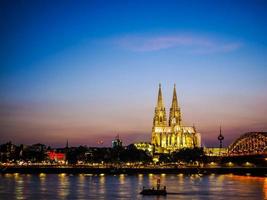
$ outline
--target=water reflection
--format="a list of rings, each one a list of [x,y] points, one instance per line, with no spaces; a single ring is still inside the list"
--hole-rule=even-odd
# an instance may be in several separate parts
[[[3,175],[7,178],[13,178],[13,175],[9,173]]]
[[[142,185],[144,177],[144,175],[142,174],[138,174],[138,184],[139,186]]]
[[[39,174],[40,186],[40,191],[42,194],[46,192],[47,190],[46,186],[47,188],[46,183],[46,174],[45,173],[41,173]]]
[[[99,177],[99,193],[101,194],[105,194],[106,190],[105,180],[105,176],[103,175]]]
[[[149,180],[149,187],[152,187],[154,185],[155,181],[154,182],[155,176],[153,174],[149,174],[149,178],[148,176]]]
[[[131,195],[130,194],[129,190],[133,190],[133,188],[131,188],[129,176],[128,176],[124,174],[120,174],[118,178],[119,180],[119,182],[117,194],[117,198],[122,198],[122,197],[126,198],[130,198]],[[114,179],[115,183],[118,183],[116,179]],[[135,177],[133,176],[132,176],[133,178]],[[136,186],[138,185],[137,183]]]
[[[264,195],[264,199],[267,199],[267,178],[265,178],[264,181],[263,191]]]
[[[213,175],[205,176],[193,175],[189,176],[181,174],[172,175],[166,174],[157,174],[144,175],[146,174],[131,175],[121,174],[116,176],[103,174],[104,175],[88,175],[84,174],[76,175],[58,174],[60,175],[50,174],[24,175],[18,174],[6,174],[0,176],[0,199],[88,199],[148,199],[180,199],[184,200],[191,199],[218,199],[225,199],[229,200],[234,199],[267,199],[267,178],[263,177],[240,176],[232,175]],[[143,186],[156,186],[157,178],[160,178],[162,185],[166,185],[168,192],[174,193],[164,197],[142,197],[139,193]]]
[[[120,174],[119,176],[119,180],[121,185],[125,184],[125,175],[124,174]]]
[[[58,186],[57,190],[59,199],[66,199],[66,198],[69,194],[69,188],[70,190],[69,186],[70,184],[69,180],[69,176],[64,173],[62,173],[58,175]]]
[[[24,180],[22,176],[19,175],[21,174],[15,173],[14,175],[16,186],[15,185],[16,191],[15,189],[16,199],[24,199],[23,188],[24,190]]]
[[[84,174],[83,176],[83,174],[79,174],[81,175],[78,175],[78,181],[76,186],[77,190],[77,198],[80,199],[85,199],[85,193],[86,195],[85,191],[85,188],[84,188],[86,184],[85,180],[86,181]]]

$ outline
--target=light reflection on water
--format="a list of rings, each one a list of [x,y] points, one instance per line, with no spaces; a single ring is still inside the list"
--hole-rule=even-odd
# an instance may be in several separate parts
[[[58,186],[56,191],[58,191],[59,199],[66,199],[66,198],[69,194],[70,187],[69,189],[70,182],[69,178],[70,178],[69,176],[63,173],[61,174],[58,175],[59,179],[58,177],[59,180],[58,183],[60,183],[56,186]]]
[[[14,174],[14,175],[16,186],[15,185],[16,190],[15,188],[16,199],[23,199],[24,197],[23,193],[24,183],[23,177],[19,176],[19,174],[18,173]]]
[[[264,195],[264,199],[267,199],[267,178],[265,178],[264,182],[263,191]]]
[[[76,188],[77,188],[77,198],[79,199],[83,199],[87,196],[84,195],[86,194],[84,190],[84,185],[86,184],[85,180],[86,182],[85,176],[83,174],[79,174],[81,175],[78,175],[78,180]]]
[[[84,174],[75,175],[61,174],[44,174],[34,175],[12,174],[4,174],[0,176],[0,199],[108,199],[183,199],[214,199],[218,200],[223,199],[267,199],[267,178],[261,177],[240,176],[232,175],[193,175],[189,176],[181,174],[172,174],[174,175],[162,174],[157,175],[153,174],[146,175],[144,174],[130,175],[123,174],[117,175],[108,175],[104,174],[100,175]],[[156,186],[157,178],[161,178],[161,184],[167,186],[167,191],[173,193],[163,197],[144,197],[138,194],[143,186],[149,187]]]

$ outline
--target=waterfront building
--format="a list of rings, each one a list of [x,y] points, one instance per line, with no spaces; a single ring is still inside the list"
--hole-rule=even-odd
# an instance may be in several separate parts
[[[63,163],[64,163],[66,159],[66,155],[65,153],[57,152],[53,150],[51,150],[47,152],[48,158],[52,161]]]
[[[138,143],[134,143],[134,145],[137,149],[145,151],[149,154],[152,154],[153,152],[153,145],[151,143],[145,142],[136,142]]]
[[[112,142],[112,148],[122,147],[122,141],[119,137],[119,136],[118,134]]]
[[[157,103],[155,110],[153,121],[152,134],[152,138],[151,143],[155,148],[155,153],[168,153],[184,148],[192,148],[201,146],[201,140],[200,133],[197,132],[195,126],[184,126],[182,123],[181,110],[179,106],[177,97],[176,92],[176,88],[174,84],[174,86],[172,102],[169,114],[169,117],[167,121],[166,109],[164,105],[162,92],[160,83],[159,87]]]
[[[227,156],[228,154],[228,148],[218,147],[204,147],[204,149],[203,149],[206,156]]]

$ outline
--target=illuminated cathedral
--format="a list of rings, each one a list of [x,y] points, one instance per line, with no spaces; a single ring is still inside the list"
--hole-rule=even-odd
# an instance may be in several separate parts
[[[161,83],[159,87],[157,104],[155,108],[155,112],[153,120],[152,135],[152,139],[151,143],[155,148],[155,153],[167,153],[172,152],[178,150],[182,148],[192,148],[201,146],[201,140],[200,133],[197,133],[195,126],[186,126],[182,125],[181,121],[181,111],[178,102],[177,98],[175,84],[174,86],[172,102],[169,115],[169,120],[167,121],[166,111],[163,100],[161,88]]]

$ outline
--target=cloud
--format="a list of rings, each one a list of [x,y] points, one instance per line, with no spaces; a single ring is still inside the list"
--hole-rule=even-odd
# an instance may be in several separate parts
[[[115,44],[125,49],[138,52],[145,52],[156,51],[173,48],[178,48],[184,51],[187,51],[193,53],[209,53],[226,52],[230,52],[238,49],[243,45],[239,42],[234,42],[230,41],[230,42],[212,38],[190,35],[184,35],[178,34],[176,35],[170,35],[148,36],[138,36],[132,35],[119,38],[115,39]]]

